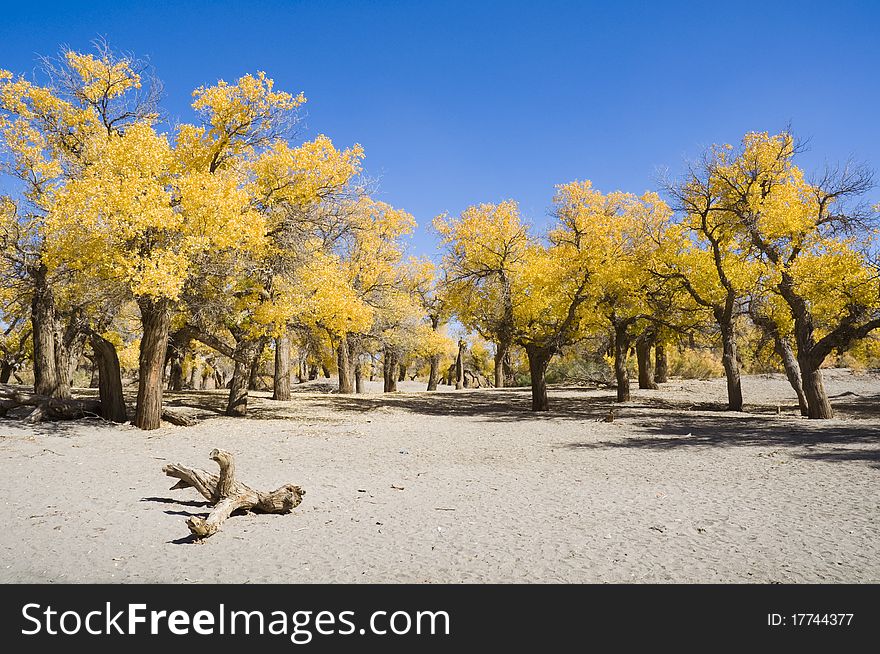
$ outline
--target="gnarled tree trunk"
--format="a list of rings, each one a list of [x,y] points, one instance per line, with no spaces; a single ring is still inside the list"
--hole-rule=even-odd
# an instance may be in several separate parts
[[[73,379],[85,344],[86,336],[83,330],[83,325],[78,315],[70,316],[66,323],[59,321],[56,313],[55,338],[55,351],[56,370],[58,378],[58,389],[57,396],[63,398],[71,398]]]
[[[162,379],[170,327],[171,311],[167,300],[143,297],[138,300],[143,330],[143,336],[140,344],[139,367],[139,381],[136,410],[134,424],[141,429],[150,430],[159,428],[161,423],[162,405]]]
[[[351,394],[353,391],[353,377],[347,336],[344,334],[340,336],[337,348],[337,358],[339,385],[339,394]]]
[[[45,264],[41,263],[31,271],[34,286],[31,302],[31,317],[33,332],[34,390],[35,394],[51,397],[62,397],[62,391],[60,387],[55,354],[55,305],[54,296],[48,282],[48,270]]]
[[[658,386],[654,378],[654,372],[650,356],[654,338],[652,331],[644,331],[636,340],[635,345],[638,369],[638,384],[640,389],[651,389],[656,390]]]
[[[281,401],[285,401],[290,400],[291,396],[290,361],[290,337],[286,335],[276,338],[273,391],[273,399]]]
[[[191,362],[189,380],[186,387],[193,390],[198,390],[200,385],[200,381],[202,377],[202,366],[201,361],[197,356],[193,355],[191,358]]]
[[[127,412],[124,399],[119,360],[114,344],[96,332],[90,332],[90,342],[94,353],[95,363],[98,373],[98,382],[101,416],[107,420],[120,423],[127,422]]]
[[[167,389],[170,391],[182,391],[184,382],[183,365],[184,358],[190,342],[190,337],[185,329],[181,329],[176,331],[169,336],[166,359],[170,364],[170,370]]]
[[[383,392],[396,392],[398,378],[400,354],[394,347],[386,347],[384,351],[383,360]]]
[[[630,342],[629,327],[633,321],[622,320],[613,322],[614,328],[614,368],[617,387],[617,402],[626,402],[631,399],[630,390],[630,382],[627,364]]]
[[[355,390],[357,394],[362,394],[365,392],[364,385],[364,379],[362,366],[362,362],[358,360],[354,368],[355,386]]]
[[[655,358],[654,381],[658,383],[666,383],[668,380],[668,362],[665,344],[661,341],[655,342]]]
[[[511,345],[509,341],[500,340],[496,344],[496,352],[494,358],[494,384],[496,388],[503,388],[506,384],[506,373],[505,366],[507,363],[509,368],[509,355]]]
[[[809,417],[809,408],[801,381],[798,363],[793,351],[789,342],[781,333],[778,325],[772,317],[761,312],[760,307],[754,305],[750,311],[750,316],[755,325],[762,330],[764,334],[773,340],[775,353],[780,357],[787,378],[798,399],[801,415]]]
[[[247,415],[248,389],[255,358],[258,357],[259,343],[240,334],[232,333],[238,339],[235,347],[234,370],[229,386],[230,392],[226,412],[226,416],[241,417]]]
[[[532,344],[525,346],[530,369],[531,385],[532,411],[545,411],[549,410],[549,406],[546,381],[546,370],[552,355],[552,351]]]
[[[797,360],[788,341],[780,336],[775,337],[774,349],[780,357],[783,363],[783,367],[787,378],[798,399],[799,408],[802,416],[809,416],[809,408],[805,393],[802,384]]]
[[[458,351],[454,368],[455,374],[455,387],[457,391],[464,388],[465,379],[464,372],[464,355],[466,344],[464,340],[460,339],[458,343]]]
[[[735,330],[732,322],[719,321],[722,338],[722,362],[726,376],[728,396],[728,409],[734,411],[742,411],[743,403],[739,365],[737,359]]]
[[[833,410],[824,387],[820,366],[806,356],[798,357],[803,389],[808,406],[808,417],[812,419],[828,419],[833,418]]]
[[[256,343],[248,372],[248,390],[260,390],[260,377],[261,357],[266,345],[266,339],[259,339]]]
[[[439,383],[439,374],[440,354],[435,354],[430,357],[429,362],[430,366],[427,391],[436,391]]]

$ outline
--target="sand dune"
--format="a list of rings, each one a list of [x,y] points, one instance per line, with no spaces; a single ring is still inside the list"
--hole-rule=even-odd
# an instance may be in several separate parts
[[[724,413],[724,380],[670,382],[659,391],[634,391],[633,401],[619,408],[614,423],[596,422],[612,405],[612,391],[552,388],[550,414],[531,414],[527,389],[423,392],[421,383],[403,382],[401,394],[330,395],[324,382],[301,385],[290,402],[275,403],[262,393],[252,400],[251,420],[222,417],[223,392],[169,394],[169,403],[203,419],[196,428],[166,426],[154,433],[92,421],[25,426],[10,420],[0,421],[1,582],[880,582],[880,378],[834,370],[827,373],[827,385],[839,417],[821,423],[800,418],[784,378],[774,375],[744,377],[747,413]],[[267,490],[290,481],[306,488],[306,499],[291,515],[234,515],[217,535],[199,544],[188,542],[185,517],[208,511],[195,491],[168,491],[171,481],[160,472],[165,461],[213,468],[206,454],[216,446],[235,452],[241,480]]]

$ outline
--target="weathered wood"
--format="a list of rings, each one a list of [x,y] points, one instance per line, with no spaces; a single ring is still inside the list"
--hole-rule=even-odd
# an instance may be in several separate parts
[[[532,411],[545,411],[549,410],[546,380],[546,370],[552,355],[552,351],[546,348],[542,348],[533,344],[529,344],[525,347],[529,364],[531,383]]]
[[[90,331],[90,342],[93,347],[95,367],[98,373],[98,386],[102,417],[108,420],[121,423],[127,421],[127,410],[125,405],[119,360],[114,344],[96,332]]]
[[[272,400],[289,401],[291,397],[290,356],[290,340],[289,335],[285,334],[275,339],[275,361]]]
[[[668,362],[665,345],[662,341],[657,341],[655,344],[655,360],[654,381],[657,383],[667,383],[668,379]]]
[[[59,420],[67,420],[100,415],[100,403],[96,400],[60,399],[33,393],[27,393],[13,388],[0,388],[0,416],[5,416],[9,410],[25,406],[33,407],[33,410],[23,419],[29,422],[36,423],[44,419]]]
[[[179,480],[170,490],[182,489],[192,487],[214,506],[207,518],[193,516],[187,520],[187,525],[194,536],[201,538],[209,537],[218,531],[225,520],[238,510],[251,510],[262,513],[288,513],[301,503],[305,491],[297,485],[287,484],[269,493],[257,491],[235,479],[235,466],[233,454],[225,450],[215,449],[208,456],[220,466],[220,474],[216,475],[200,469],[191,468],[177,464],[170,464],[163,467],[163,473]]]
[[[35,392],[40,395],[59,397],[61,392],[56,364],[54,331],[55,323],[55,299],[48,281],[48,270],[45,264],[41,262],[29,272],[33,281],[33,290],[31,298],[31,322],[33,326],[33,355]]]
[[[155,300],[148,297],[143,297],[138,300],[141,316],[143,334],[140,345],[138,379],[139,383],[134,424],[141,429],[148,430],[159,428],[161,420],[163,387],[162,380],[171,319],[170,306],[168,300]]]
[[[350,394],[354,392],[353,382],[354,380],[349,349],[348,339],[346,334],[342,334],[339,339],[337,350],[337,361],[339,384],[339,388],[338,392],[341,394]]]
[[[185,426],[187,427],[196,425],[198,421],[192,418],[171,410],[167,408],[163,408],[161,416],[162,420],[178,426]]]

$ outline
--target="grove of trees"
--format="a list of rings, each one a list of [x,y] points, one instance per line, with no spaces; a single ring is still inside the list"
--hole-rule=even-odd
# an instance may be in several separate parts
[[[272,390],[274,400],[290,400],[292,375],[301,381],[337,375],[339,393],[363,392],[365,380],[381,376],[385,392],[394,392],[399,381],[422,376],[431,391],[440,385],[531,385],[533,411],[548,411],[547,367],[589,347],[607,362],[620,403],[630,401],[630,358],[634,350],[640,388],[651,389],[666,380],[669,350],[698,342],[719,351],[731,411],[743,409],[743,349],[765,349],[785,372],[805,417],[833,417],[821,374],[828,357],[863,347],[880,324],[880,281],[875,258],[878,209],[865,202],[874,180],[868,168],[850,163],[810,176],[796,164],[801,150],[791,133],[747,133],[738,145],[714,146],[656,193],[601,192],[586,180],[558,185],[548,226],[540,230],[525,222],[515,201],[470,206],[459,215],[435,217],[433,225],[443,252],[436,263],[406,256],[405,238],[415,228],[414,216],[371,197],[372,185],[362,176],[363,149],[356,143],[340,149],[324,135],[302,142],[294,141],[304,96],[277,89],[264,72],[194,90],[194,122],[169,126],[162,116],[162,86],[146,62],[98,43],[94,53],[65,52],[44,60],[34,80],[0,69],[0,184],[0,384],[33,376],[33,395],[70,403],[76,376],[89,369],[103,418],[155,430],[163,417],[163,390],[228,388],[227,415],[246,416],[250,389]],[[138,383],[134,415],[129,417],[124,397],[125,378]],[[18,390],[0,394],[0,413],[24,401]]]

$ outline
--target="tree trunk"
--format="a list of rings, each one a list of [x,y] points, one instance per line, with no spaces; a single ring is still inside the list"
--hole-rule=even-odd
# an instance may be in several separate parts
[[[31,304],[31,317],[33,332],[34,390],[35,394],[51,397],[62,397],[56,364],[54,331],[55,327],[55,317],[54,296],[48,284],[48,270],[42,262],[32,273],[34,286]]]
[[[458,390],[464,388],[464,361],[465,341],[461,338],[458,343],[458,351],[455,366],[455,389]]]
[[[260,390],[260,376],[261,358],[267,342],[263,339],[260,339],[256,344],[253,354],[248,372],[248,390]]]
[[[287,334],[276,339],[273,391],[273,399],[281,401],[287,401],[291,399],[290,358],[290,340]]]
[[[401,361],[398,365],[399,369],[399,373],[396,381],[405,381],[406,377],[407,365]]]
[[[636,352],[638,368],[638,384],[640,389],[649,389],[656,390],[658,386],[654,378],[654,372],[650,355],[653,342],[653,334],[649,332],[645,332],[636,339]]]
[[[549,410],[545,373],[552,354],[546,349],[538,347],[534,345],[527,345],[526,351],[529,364],[531,383],[532,411],[545,411]]]
[[[170,327],[171,311],[167,300],[155,300],[145,297],[138,299],[143,330],[139,358],[139,381],[136,410],[134,424],[141,429],[150,430],[159,428],[161,423],[162,405],[162,378]]]
[[[511,354],[509,350],[503,361],[503,370],[504,374],[505,386],[507,387],[515,385],[515,377],[512,365]]]
[[[11,364],[7,361],[3,361],[0,365],[0,384],[7,384],[11,376],[13,368]]]
[[[799,408],[802,416],[809,416],[809,408],[802,384],[797,360],[788,341],[777,334],[774,339],[774,348],[776,352],[780,357],[788,380],[798,399]]]
[[[55,346],[54,350],[56,365],[56,373],[58,377],[58,397],[68,399],[72,397],[72,382],[85,342],[85,336],[78,321],[73,320],[67,325],[60,324],[56,317],[55,336]]]
[[[119,423],[127,422],[127,412],[124,397],[119,360],[114,344],[96,332],[91,332],[90,341],[94,353],[95,365],[98,371],[98,383],[101,415],[104,419]]]
[[[814,365],[807,357],[799,357],[798,361],[800,369],[803,389],[808,408],[808,417],[812,419],[828,419],[833,418],[833,410],[825,390],[821,372],[818,365]]]
[[[190,389],[197,391],[201,377],[202,367],[200,359],[194,355],[191,358],[190,372],[189,379],[187,386]]]
[[[798,362],[788,340],[780,333],[779,326],[772,317],[761,313],[760,308],[753,306],[750,315],[754,324],[773,340],[775,353],[780,357],[787,378],[798,399],[801,415],[809,417],[809,408],[801,381]]]
[[[496,345],[496,351],[494,359],[494,384],[496,388],[501,388],[505,387],[506,377],[505,363],[509,365],[510,342],[499,341]]]
[[[241,417],[247,415],[248,391],[255,360],[258,356],[259,344],[251,340],[245,338],[236,343],[233,375],[229,387],[230,391],[226,411],[226,416]]]
[[[440,354],[434,354],[429,358],[430,366],[427,391],[436,391],[439,383],[439,374]]]
[[[362,362],[358,360],[354,368],[355,386],[355,390],[357,394],[362,394],[365,392],[362,366]]]
[[[324,377],[324,378],[329,379],[331,378],[331,375],[329,367],[325,364],[321,363],[321,370]]]
[[[177,354],[171,358],[171,365],[168,383],[168,391],[181,391],[183,388],[183,369],[182,360]]]
[[[630,337],[628,331],[630,322],[619,322],[614,325],[614,364],[615,376],[617,387],[617,402],[625,402],[630,401],[631,397],[630,392],[630,383],[627,365],[627,361],[630,341]]]
[[[655,342],[655,358],[654,381],[657,383],[667,383],[668,379],[668,363],[665,345],[661,342]]]
[[[732,322],[720,323],[722,338],[722,363],[724,367],[727,382],[728,400],[728,409],[734,411],[742,411],[743,403],[739,365],[737,359],[735,330]]]
[[[337,349],[337,358],[339,385],[339,394],[350,394],[353,392],[352,375],[347,336],[343,334],[340,339]]]
[[[184,382],[183,363],[191,339],[184,329],[179,329],[169,335],[166,357],[166,363],[170,363],[170,370],[167,387],[168,391],[182,391]]]
[[[384,351],[383,362],[383,392],[396,392],[397,388],[399,361],[400,356],[396,349],[387,346]]]

